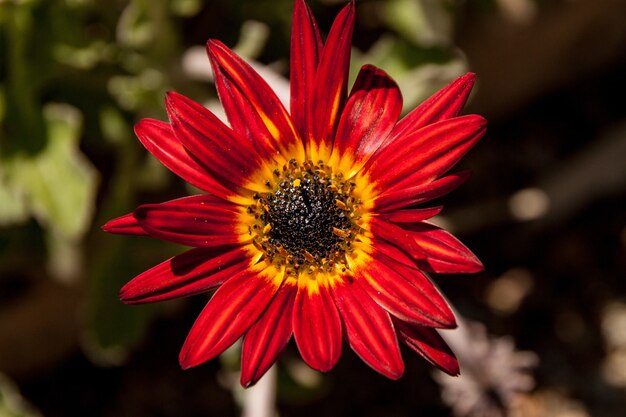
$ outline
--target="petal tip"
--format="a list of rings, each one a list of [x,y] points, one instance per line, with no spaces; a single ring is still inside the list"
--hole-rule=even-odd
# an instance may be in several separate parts
[[[473,84],[477,78],[477,77],[476,73],[472,72],[468,72],[465,74],[458,78],[467,84],[471,83]]]
[[[119,300],[123,303],[127,305],[131,305],[142,304],[140,297],[140,294],[137,294],[137,291],[133,289],[130,285],[132,281],[125,285],[119,290],[118,294]]]
[[[263,376],[258,374],[257,370],[253,370],[247,367],[242,364],[240,375],[240,385],[245,389],[250,388],[255,385],[259,380]]]
[[[301,351],[301,355],[303,360],[310,368],[323,373],[327,373],[331,371],[337,363],[340,357],[340,354],[337,354],[329,358],[325,358],[313,357]]]
[[[472,72],[469,72],[459,77],[449,85],[453,88],[459,93],[456,93],[467,98],[473,87],[475,83],[477,78],[476,74]]]
[[[196,366],[198,365],[198,363],[194,363],[191,359],[186,350],[181,350],[179,357],[179,366],[180,366],[182,370],[186,370]]]
[[[388,378],[394,381],[399,380],[403,376],[405,371],[405,367],[404,362],[399,354],[394,360],[390,361],[381,369],[374,369],[383,375]]]
[[[108,233],[112,233],[111,230],[112,230],[112,226],[111,225],[112,221],[109,221],[103,225],[100,226],[101,230]]]
[[[483,263],[477,258],[475,258],[471,260],[471,264],[469,267],[470,270],[469,273],[477,273],[485,271],[485,267]]]
[[[403,376],[404,372],[404,366],[403,366],[399,369],[393,370],[392,369],[388,375],[387,375],[389,379],[394,380],[398,380]]]
[[[145,231],[138,223],[131,213],[111,220],[101,226],[102,230],[107,233],[135,236],[144,236],[148,234]]]
[[[244,379],[243,376],[242,377],[240,380],[240,385],[245,389],[250,388],[255,385],[256,381],[252,382],[254,381],[248,379]]]
[[[460,367],[457,359],[453,358],[451,358],[450,363],[444,363],[446,364],[439,363],[437,364],[440,370],[452,377],[456,377],[460,376]]]
[[[134,126],[134,131],[137,136],[142,143],[146,144],[146,138],[149,138],[151,135],[164,129],[170,129],[170,124],[159,120],[148,118],[144,118],[137,122]]]
[[[470,125],[475,125],[477,130],[485,129],[488,123],[486,119],[483,116],[475,114],[468,114],[470,115],[460,116],[456,119],[458,120]]]
[[[440,326],[434,326],[442,329],[454,329],[458,327],[457,321],[455,316],[453,312],[447,303],[445,305],[441,305],[432,313],[437,313],[433,320]]]
[[[212,39],[207,40],[206,45],[206,49],[209,56],[209,58],[213,58],[216,54],[217,53],[217,49],[222,49],[226,47],[224,43],[216,39],[210,38]]]
[[[461,181],[464,182],[470,179],[472,175],[472,171],[468,169],[464,170],[462,170],[450,175],[456,176],[460,182]]]
[[[331,371],[334,367],[336,365],[338,358],[335,360],[331,362],[320,363],[316,363],[315,366],[313,366],[309,365],[314,369],[318,371],[323,373],[327,373]]]
[[[165,98],[164,100],[166,105],[170,104],[177,99],[182,96],[182,95],[174,91],[167,91],[165,94]]]

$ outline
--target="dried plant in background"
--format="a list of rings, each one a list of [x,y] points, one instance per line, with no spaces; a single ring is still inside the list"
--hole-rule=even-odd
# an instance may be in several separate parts
[[[516,351],[514,341],[508,337],[490,337],[482,323],[466,320],[459,320],[459,328],[454,332],[449,332],[443,335],[446,341],[456,353],[461,369],[461,376],[453,378],[438,371],[434,376],[442,388],[442,398],[453,410],[455,417],[506,417],[518,394],[528,392],[533,389],[535,382],[529,371],[538,364],[538,358],[535,353],[527,351]]]

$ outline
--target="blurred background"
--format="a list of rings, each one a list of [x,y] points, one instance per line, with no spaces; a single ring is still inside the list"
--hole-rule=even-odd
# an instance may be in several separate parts
[[[430,416],[619,417],[626,408],[626,105],[626,2],[619,0],[358,0],[353,56],[353,76],[363,63],[377,64],[399,81],[407,111],[458,75],[471,69],[479,78],[466,112],[483,114],[490,122],[488,134],[460,165],[473,171],[471,181],[441,201],[447,207],[435,221],[451,230],[479,256],[488,270],[478,275],[433,277],[462,317],[460,330],[444,334],[461,360],[462,377],[445,377],[413,353],[405,350],[406,374],[399,382],[389,381],[373,372],[347,348],[335,370],[323,375],[306,368],[292,344],[283,354],[274,373],[277,383],[275,414],[282,416]],[[117,298],[119,288],[137,274],[184,249],[155,240],[106,235],[99,226],[143,203],[158,202],[195,192],[148,155],[133,134],[132,125],[145,116],[165,119],[163,93],[174,89],[220,112],[203,47],[208,38],[219,38],[249,60],[284,98],[288,96],[288,58],[292,0],[133,0],[0,0],[0,416],[254,416],[238,383],[238,346],[213,361],[183,373],[177,363],[178,351],[191,325],[206,301],[205,296],[147,306],[124,306]],[[309,0],[324,34],[344,1]]]

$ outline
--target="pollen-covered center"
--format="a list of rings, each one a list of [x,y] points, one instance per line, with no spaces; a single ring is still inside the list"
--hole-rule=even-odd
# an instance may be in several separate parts
[[[345,213],[336,203],[340,200],[345,206],[345,197],[328,188],[327,182],[315,172],[304,172],[302,179],[281,182],[278,190],[269,194],[266,198],[267,211],[262,215],[262,220],[271,226],[268,236],[270,244],[282,246],[286,251],[295,255],[304,254],[306,250],[315,258],[323,258],[328,256],[329,251],[339,249],[343,238],[332,231],[336,229],[349,232],[351,224]]]
[[[345,253],[351,250],[351,244],[359,229],[355,222],[359,217],[359,201],[352,196],[356,184],[345,180],[341,172],[335,172],[321,161],[315,164],[311,160],[301,164],[293,160],[281,168],[273,170],[273,178],[265,183],[268,192],[255,194],[256,204],[247,208],[250,214],[254,213],[255,221],[250,230],[255,246],[263,252],[271,262],[285,266],[288,273],[305,271],[313,272],[319,269],[328,270],[336,268],[345,268]]]

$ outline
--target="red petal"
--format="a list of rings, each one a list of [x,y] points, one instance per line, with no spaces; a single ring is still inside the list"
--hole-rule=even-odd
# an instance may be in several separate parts
[[[170,259],[140,274],[124,286],[120,291],[120,299],[127,304],[141,304],[180,298],[206,292],[222,283],[249,265],[249,255],[240,248],[229,248],[221,247],[208,249],[204,248],[193,249]]]
[[[273,157],[276,152],[281,153],[286,160],[293,158],[304,160],[304,149],[300,138],[293,125],[289,115],[274,92],[258,73],[244,61],[222,43],[215,40],[209,40],[207,44],[207,51],[214,71],[218,93],[222,104],[234,131],[249,139],[256,146],[259,153],[265,159]]]
[[[464,245],[450,233],[436,226],[422,222],[420,223],[403,225],[403,228],[408,229],[420,249],[426,256],[426,263],[431,267],[426,269],[441,273],[471,273],[483,271],[484,267],[478,258]]]
[[[454,315],[445,300],[424,274],[414,268],[406,266],[380,253],[374,253],[371,260],[366,267],[359,268],[355,275],[355,281],[364,288],[375,301],[393,315],[403,320],[427,326],[449,328],[456,326]]]
[[[233,193],[211,177],[206,170],[193,159],[175,136],[169,124],[157,120],[149,119],[143,119],[135,125],[135,132],[141,142],[149,152],[153,154],[157,159],[173,172],[180,177],[191,184],[207,192],[222,198],[227,199],[233,197]]]
[[[416,261],[404,251],[395,245],[379,237],[375,236],[371,238],[371,245],[365,245],[361,243],[356,244],[365,246],[364,250],[368,253],[378,252],[407,266],[415,269]]]
[[[111,220],[101,227],[105,232],[117,234],[125,235],[148,236],[148,233],[142,228],[134,217],[132,212],[128,214],[115,219]]]
[[[310,367],[323,372],[329,371],[337,362],[341,354],[342,339],[341,334],[341,321],[333,300],[327,288],[320,284],[317,291],[310,291],[306,285],[300,285],[296,296],[293,314],[294,337],[303,359]]]
[[[371,65],[365,65],[361,69],[353,87],[339,122],[333,146],[333,158],[341,159],[343,155],[348,153],[354,162],[354,169],[358,170],[380,146],[390,133],[398,118],[402,109],[402,96],[396,83],[383,71]]]
[[[296,0],[293,13],[290,60],[290,76],[291,98],[290,108],[291,116],[297,129],[303,137],[308,137],[306,130],[307,124],[306,120],[309,115],[306,110],[306,103],[313,97],[315,77],[322,47],[322,42],[316,21],[309,8],[303,0]]]
[[[231,184],[230,188],[236,189],[245,185],[246,181],[257,169],[259,165],[259,158],[249,142],[238,135],[222,122],[212,113],[199,104],[179,94],[170,92],[166,97],[167,110],[174,132],[179,140],[188,150],[205,168],[211,175],[223,184]]]
[[[484,134],[486,129],[486,120],[480,116],[474,115],[468,115],[442,121],[425,127],[392,143],[371,159],[372,163],[368,170],[372,179],[377,182],[380,189],[387,190],[396,190],[430,182],[442,175],[458,162],[467,151],[473,147]]]
[[[236,207],[230,203],[210,195],[198,195],[178,199],[159,204],[148,204],[140,206],[135,210],[134,215],[140,225],[152,236],[156,238],[188,246],[212,247],[217,246],[242,243],[240,236],[237,231],[238,222]]]
[[[474,84],[476,76],[472,73],[467,73],[452,82],[429,98],[399,121],[390,135],[388,143],[391,143],[397,139],[409,135],[423,127],[436,122],[458,116],[465,104]]]
[[[382,219],[377,217],[373,217],[370,222],[369,228],[376,238],[381,239],[399,248],[413,259],[422,259],[426,256],[423,252],[420,246],[416,243],[412,233],[395,224],[387,222]]]
[[[241,358],[241,374],[240,381],[242,386],[247,387],[255,384],[273,364],[292,336],[292,313],[296,291],[296,287],[292,285],[283,285],[278,291],[272,301],[259,319],[248,331],[244,337]]]
[[[470,177],[470,171],[462,171],[431,182],[390,192],[384,191],[375,199],[376,212],[392,212],[401,208],[409,207],[429,201],[449,193],[461,185]]]
[[[186,339],[179,356],[180,365],[184,369],[196,366],[213,358],[222,352],[231,345],[256,321],[272,299],[278,287],[257,272],[250,269],[246,269],[237,275],[226,281],[215,293],[198,317]]]
[[[394,211],[386,215],[382,216],[386,221],[397,223],[412,223],[421,221],[426,220],[433,217],[441,212],[444,206],[438,206],[438,207],[418,209],[412,209],[400,210]]]
[[[395,331],[389,314],[373,301],[367,293],[358,285],[353,282],[344,282],[336,285],[332,288],[335,301],[345,325],[347,339],[351,347],[360,358],[376,371],[392,379],[399,379],[404,371],[404,365],[401,356]]]
[[[324,144],[330,149],[339,115],[343,107],[347,91],[348,74],[351,48],[351,42],[355,19],[354,6],[354,1],[352,0],[339,13],[332,26],[323,49],[319,65],[317,69],[312,98],[309,102],[307,112],[312,116],[307,118],[308,143],[317,145]]]
[[[398,332],[400,340],[431,363],[450,375],[455,376],[459,375],[459,365],[455,355],[435,329],[427,327],[414,325],[397,320],[393,320]]]

